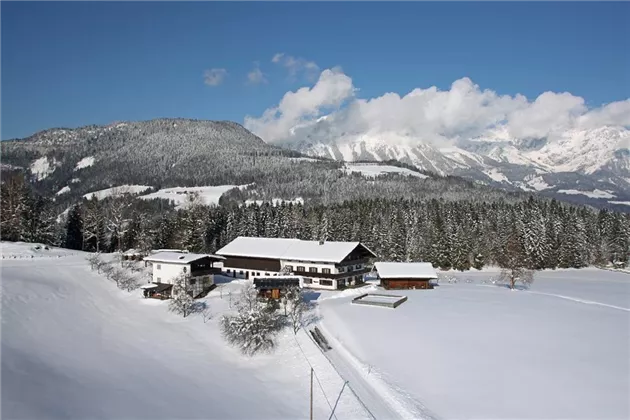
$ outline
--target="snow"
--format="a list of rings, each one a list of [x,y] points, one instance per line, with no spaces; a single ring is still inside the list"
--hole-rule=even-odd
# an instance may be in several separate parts
[[[80,179],[78,178],[74,178],[70,180],[70,183],[76,183],[80,182]]]
[[[346,353],[342,359],[355,366],[373,386],[388,389],[394,401],[407,408],[422,407],[441,418],[504,418],[622,419],[630,417],[630,316],[630,275],[595,269],[546,271],[537,273],[536,280],[530,291],[512,291],[505,287],[481,283],[496,274],[487,271],[456,273],[461,282],[454,284],[441,284],[432,290],[405,290],[408,301],[394,310],[375,310],[371,307],[350,304],[351,294],[335,299],[323,294],[319,300],[322,330],[333,348]],[[352,291],[359,294],[375,290],[375,285]]]
[[[509,182],[508,178],[502,173],[498,170],[493,168],[494,169],[487,170],[482,172],[492,179],[497,182]]]
[[[75,171],[78,170],[86,168],[91,166],[95,163],[95,159],[93,156],[89,156],[82,159],[77,163],[75,167]]]
[[[69,186],[65,186],[57,192],[56,195],[62,195],[62,194],[70,192],[71,190]]]
[[[226,192],[234,188],[243,188],[248,185],[221,185],[219,186],[180,187],[177,187],[161,189],[153,193],[139,197],[143,199],[153,199],[157,198],[166,199],[172,201],[178,209],[186,203],[188,195],[192,193],[198,193],[201,200],[207,205],[217,205],[221,196]]]
[[[551,186],[545,182],[543,178],[539,176],[527,181],[528,185],[532,188],[537,191],[540,191],[545,190],[551,188]]]
[[[184,253],[172,252],[159,252],[144,258],[144,261],[155,262],[176,263],[187,264],[194,261],[204,258],[209,257],[216,259],[224,259],[224,257],[207,254]]]
[[[630,201],[608,201],[609,203],[614,204],[625,205],[629,205],[630,207]]]
[[[226,256],[243,256],[259,258],[267,258],[297,261],[340,262],[358,246],[363,244],[356,242],[341,242],[327,241],[321,244],[317,241],[313,241],[285,238],[238,237],[224,247],[217,251],[216,254]]]
[[[8,261],[2,265],[2,413],[5,418],[45,418],[49,419],[110,418],[164,419],[203,418],[230,419],[294,419],[307,417],[309,408],[310,367],[314,369],[316,379],[313,392],[315,418],[330,418],[332,406],[338,418],[367,419],[369,415],[326,358],[302,329],[295,337],[289,329],[277,337],[277,346],[272,353],[247,358],[226,344],[219,331],[219,316],[229,311],[228,291],[236,291],[244,282],[223,283],[205,298],[214,316],[205,323],[200,314],[183,318],[168,311],[168,302],[141,298],[141,290],[129,293],[117,289],[114,283],[90,270],[83,253],[75,255],[53,260],[45,259]],[[28,244],[10,244],[12,248],[29,252]],[[217,282],[228,281],[217,276]]]
[[[344,169],[345,173],[357,172],[367,177],[375,177],[383,174],[392,173],[397,173],[403,175],[414,176],[423,179],[428,178],[428,176],[408,169],[389,165],[367,164],[347,164]]]
[[[153,187],[150,186],[135,185],[123,185],[121,186],[113,187],[84,194],[83,197],[89,199],[95,196],[98,200],[102,200],[108,197],[112,196],[114,197],[126,194],[139,194]]]
[[[437,274],[431,263],[415,262],[417,263],[397,262],[376,262],[374,266],[381,278],[419,278],[423,279],[430,278],[437,278]]]
[[[31,163],[30,168],[31,173],[35,175],[38,182],[46,178],[53,173],[56,168],[56,162],[54,158],[52,158],[52,165],[47,156],[42,156]]]
[[[36,243],[12,242],[0,242],[0,247],[3,260],[19,259],[50,258],[58,258],[77,254],[77,252],[72,250],[54,247]]]
[[[573,189],[568,190],[558,190],[557,192],[559,193],[573,195],[583,195],[592,198],[613,198],[617,196],[608,191],[604,191],[597,189],[591,192],[585,191],[581,191]]]

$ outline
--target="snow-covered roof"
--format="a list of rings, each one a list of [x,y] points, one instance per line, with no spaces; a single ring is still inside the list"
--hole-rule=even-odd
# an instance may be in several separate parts
[[[336,263],[340,262],[357,247],[361,246],[373,256],[377,256],[372,251],[359,242],[337,242],[327,241],[321,244],[317,241],[310,241],[297,239],[281,238],[272,238],[238,237],[230,243],[216,252],[218,255],[276,259],[298,261],[332,262]]]
[[[378,273],[379,277],[388,279],[393,278],[406,278],[429,279],[435,279],[438,277],[436,272],[431,263],[423,262],[410,263],[404,262],[377,262],[373,265]]]
[[[223,260],[225,258],[220,256],[208,254],[180,253],[182,252],[159,252],[144,258],[144,261],[155,262],[171,263],[180,264],[187,264],[198,260],[207,257],[213,259],[219,260]]]

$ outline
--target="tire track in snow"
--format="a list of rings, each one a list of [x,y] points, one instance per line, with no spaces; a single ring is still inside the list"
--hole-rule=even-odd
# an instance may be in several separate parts
[[[561,295],[539,292],[530,291],[526,291],[526,293],[541,295],[555,297],[579,303],[593,305],[601,306],[614,309],[630,312],[630,308],[626,308],[618,306],[603,303],[599,302],[593,301]]]

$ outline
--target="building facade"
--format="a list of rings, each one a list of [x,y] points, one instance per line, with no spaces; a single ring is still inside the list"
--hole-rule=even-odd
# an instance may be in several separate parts
[[[179,276],[184,276],[188,287],[194,298],[202,293],[214,284],[214,275],[222,273],[220,267],[214,267],[214,264],[223,260],[223,258],[215,255],[184,253],[168,251],[166,252],[159,252],[144,258],[144,261],[152,265],[152,283],[157,285],[168,284],[172,285]]]
[[[416,263],[394,262],[376,262],[373,269],[380,281],[380,285],[386,289],[429,289],[433,288],[431,281],[438,278],[437,274],[431,263]]]
[[[215,253],[226,258],[223,263],[223,274],[235,278],[251,278],[276,276],[286,274],[291,274],[303,277],[303,286],[309,288],[329,289],[333,290],[357,284],[363,282],[363,275],[368,271],[367,266],[369,259],[377,256],[364,245],[358,242],[324,242],[282,238],[264,238],[239,237]]]

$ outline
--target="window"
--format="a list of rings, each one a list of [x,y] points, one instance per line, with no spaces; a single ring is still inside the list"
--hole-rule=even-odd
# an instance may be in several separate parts
[[[229,269],[227,269],[226,272],[229,273],[232,271]]]
[[[357,270],[361,269],[361,265],[359,264],[358,263],[355,267],[356,271]]]
[[[255,272],[257,273],[254,275],[259,276],[261,275],[260,272]]]
[[[333,285],[333,281],[331,280],[320,280],[319,283],[320,285],[327,286],[331,286]]]
[[[157,277],[157,281],[158,283],[161,282],[161,278],[159,277]]]
[[[239,270],[239,274],[242,275],[245,273],[241,270],[240,272]]]
[[[331,269],[329,268],[322,268],[322,273],[325,274],[329,274],[331,273]]]
[[[304,278],[303,281],[304,284],[312,284],[312,279],[308,278]]]
[[[187,271],[187,267],[183,267],[183,273],[186,273]]]
[[[196,279],[190,279],[190,285],[195,285],[196,283]]]
[[[161,264],[157,264],[156,266],[157,270],[160,270],[161,268]]]
[[[305,267],[303,266],[297,266],[296,269],[297,272],[305,272]]]
[[[285,265],[284,268],[288,271],[293,271],[293,266],[291,265]]]
[[[345,267],[339,267],[338,270],[339,273],[341,273],[345,272]]]
[[[313,273],[317,273],[317,267],[309,267],[309,272]]]
[[[265,276],[269,276],[269,273],[267,272],[266,271]]]

